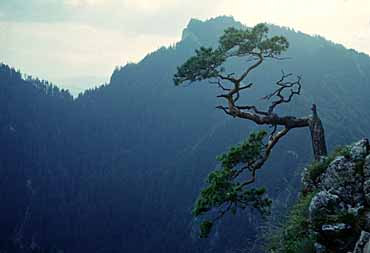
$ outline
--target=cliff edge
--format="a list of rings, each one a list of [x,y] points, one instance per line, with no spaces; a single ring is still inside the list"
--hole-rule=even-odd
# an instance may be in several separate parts
[[[305,169],[302,178],[303,189],[298,200],[283,225],[273,234],[269,248],[269,252],[303,253],[307,252],[318,253],[370,253],[370,148],[368,139],[363,139],[353,144],[338,149],[331,155],[313,163]]]

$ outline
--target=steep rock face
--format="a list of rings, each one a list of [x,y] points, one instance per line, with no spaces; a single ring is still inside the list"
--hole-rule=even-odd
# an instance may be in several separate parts
[[[320,180],[321,182],[319,188],[320,189],[327,191],[338,196],[346,203],[351,203],[353,204],[362,202],[363,200],[362,196],[358,196],[362,193],[360,184],[356,184],[361,180],[361,176],[356,170],[356,166],[355,162],[351,159],[343,156],[339,156],[330,164],[326,172],[321,176]]]
[[[370,154],[369,143],[367,139],[362,139],[356,143],[343,149],[338,156],[331,158],[332,160],[327,167],[318,178],[314,180],[309,177],[310,173],[305,173],[303,177],[303,182],[304,188],[311,192],[315,192],[308,209],[310,228],[309,232],[315,239],[314,248],[315,252],[330,253],[335,252],[339,253],[342,252],[346,253],[350,252],[357,253],[369,252],[370,238],[370,207],[369,203],[370,181]]]

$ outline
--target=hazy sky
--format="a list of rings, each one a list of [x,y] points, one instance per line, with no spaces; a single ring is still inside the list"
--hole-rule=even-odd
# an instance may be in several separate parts
[[[52,81],[63,87],[90,87],[108,80],[115,66],[139,60],[148,53],[164,45],[171,45],[179,40],[183,29],[192,17],[206,19],[221,15],[232,15],[237,20],[250,26],[260,22],[266,22],[291,27],[309,34],[318,34],[351,48],[370,54],[370,0],[199,0],[195,1],[165,0],[0,0],[0,61],[13,66],[28,74]]]

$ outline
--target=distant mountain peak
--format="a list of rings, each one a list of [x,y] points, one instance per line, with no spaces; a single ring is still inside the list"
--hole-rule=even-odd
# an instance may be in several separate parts
[[[245,27],[243,24],[237,21],[231,16],[220,16],[209,19],[203,21],[195,18],[190,19],[189,23],[183,31],[182,36],[182,41],[190,39],[198,43],[205,42],[209,42],[210,40],[214,40],[216,34],[217,38],[226,28],[231,27]]]
[[[219,16],[204,20],[205,21],[195,18],[191,18],[187,26],[189,28],[194,25],[205,24],[213,24],[211,23],[218,24],[226,24],[224,23],[232,24],[230,25],[241,23],[237,21],[236,21],[233,16],[229,16],[224,15],[220,16]]]

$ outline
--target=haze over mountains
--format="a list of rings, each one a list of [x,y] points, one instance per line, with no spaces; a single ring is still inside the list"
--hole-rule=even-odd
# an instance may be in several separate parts
[[[175,87],[171,81],[176,68],[200,46],[213,46],[225,28],[232,26],[239,27],[244,26],[230,17],[219,17],[205,21],[193,19],[184,30],[182,40],[173,47],[160,49],[148,55],[137,64],[129,64],[114,71],[109,84],[85,92],[75,99],[65,91],[36,80],[24,80],[21,74],[4,65],[0,66],[0,201],[2,208],[0,219],[0,250],[11,252],[31,252],[31,247],[66,252],[233,252],[238,249],[253,249],[261,223],[259,217],[251,210],[226,219],[209,240],[197,240],[195,221],[191,217],[191,208],[207,173],[216,166],[215,157],[229,146],[244,139],[255,126],[247,122],[229,118],[214,108],[218,104],[215,87],[199,83],[188,87]],[[271,34],[285,35],[290,41],[289,60],[265,63],[250,79],[261,88],[258,93],[249,95],[247,99],[255,99],[266,93],[279,78],[281,70],[301,75],[303,79],[303,94],[283,109],[285,114],[308,115],[312,103],[316,103],[326,129],[329,148],[348,143],[370,134],[370,111],[368,107],[370,88],[370,57],[317,37],[312,37],[290,29],[269,25]],[[298,190],[298,177],[304,165],[312,159],[309,133],[305,130],[296,130],[276,147],[269,162],[259,175],[258,183],[266,186],[279,211],[294,199]],[[244,66],[236,61],[230,68],[238,69]]]

